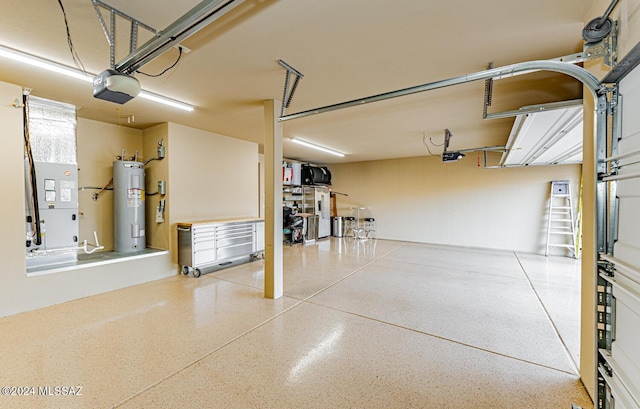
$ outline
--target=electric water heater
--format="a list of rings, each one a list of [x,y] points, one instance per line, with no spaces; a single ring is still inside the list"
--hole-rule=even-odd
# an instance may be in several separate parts
[[[114,215],[114,252],[135,252],[143,250],[146,246],[145,229],[145,195],[144,164],[140,162],[119,160],[113,162]]]

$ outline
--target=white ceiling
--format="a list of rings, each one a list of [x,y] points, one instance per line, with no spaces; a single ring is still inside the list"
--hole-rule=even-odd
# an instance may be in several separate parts
[[[158,78],[139,77],[143,88],[197,105],[194,113],[183,112],[138,99],[121,106],[92,98],[90,84],[49,74],[9,61],[0,61],[0,80],[32,88],[34,95],[76,104],[80,117],[115,123],[135,114],[135,127],[141,128],[168,121],[261,143],[263,132],[262,100],[282,98],[285,72],[276,62],[281,58],[304,74],[288,113],[296,112],[482,70],[493,60],[496,66],[537,59],[549,59],[582,50],[581,30],[591,0],[486,0],[481,2],[469,0],[427,1],[405,0],[246,0],[242,5],[182,43],[193,51],[185,55],[175,69]],[[452,130],[451,151],[506,143],[513,119],[482,120],[484,83],[478,82],[291,121],[284,124],[285,138],[297,137],[345,152],[344,159],[298,147],[285,140],[286,157],[321,163],[346,162],[427,155],[422,139],[423,135],[441,143],[445,127]],[[0,15],[0,44],[68,65],[74,65],[68,48],[62,13],[56,1],[2,0],[3,11]],[[582,89],[578,82],[557,74],[540,73],[495,82],[493,112],[548,102],[580,98]],[[90,0],[62,0],[67,12],[72,39],[86,70],[96,73],[109,67],[109,48]],[[104,0],[110,5],[160,30],[191,9],[198,1]],[[179,54],[173,49],[141,70],[154,73],[171,64]],[[118,61],[126,56],[129,26],[120,21],[118,28]]]

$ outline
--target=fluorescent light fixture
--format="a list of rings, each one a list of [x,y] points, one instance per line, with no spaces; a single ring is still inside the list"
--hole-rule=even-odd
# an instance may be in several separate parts
[[[87,82],[92,83],[95,76],[96,75],[88,72],[86,73],[76,68],[57,63],[40,57],[0,45],[0,57],[6,58],[50,71]],[[180,101],[157,94],[148,91],[142,90],[139,95],[142,98],[190,112],[194,110],[194,106]]]
[[[545,109],[538,108],[531,110],[526,107],[521,109],[528,112],[516,116],[512,130],[507,141],[506,148],[500,162],[500,166],[527,166],[578,163],[582,163],[583,121],[583,107],[580,100],[561,108],[551,106]]]
[[[185,103],[180,101],[157,94],[145,90],[141,90],[138,96],[144,99],[146,99],[163,104],[190,112],[194,110],[194,106]]]
[[[94,76],[91,74],[82,72],[82,71],[69,67],[29,54],[19,51],[0,45],[0,56],[16,61],[57,73],[70,77],[82,80],[87,82],[92,83]]]
[[[343,157],[346,155],[344,153],[328,148],[312,143],[302,140],[298,138],[291,138],[291,141],[297,144],[330,154],[341,157]]]

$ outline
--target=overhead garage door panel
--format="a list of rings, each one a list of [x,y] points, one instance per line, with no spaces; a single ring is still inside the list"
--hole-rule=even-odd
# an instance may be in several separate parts
[[[640,179],[636,178],[637,179],[630,179],[619,181],[617,187],[618,197],[631,198],[636,197],[640,197]]]
[[[638,114],[638,108],[640,105],[640,76],[637,68],[621,81],[620,86],[620,92],[623,96],[623,105],[622,109],[623,119],[623,131],[627,136],[640,132],[640,117]]]
[[[624,260],[633,266],[637,266],[640,259],[639,252],[640,252],[640,248],[636,246],[624,244],[620,242],[616,244],[615,251],[616,257],[620,259],[620,260]]]
[[[629,135],[625,138],[619,141],[619,148],[621,152],[632,152],[640,150],[640,132],[635,132],[637,133]],[[630,157],[630,158],[621,159],[620,164],[625,165],[632,167],[637,171],[640,167],[631,165],[633,162],[637,162],[637,158]],[[627,103],[625,100],[625,104]]]
[[[622,157],[618,162],[619,168],[613,184],[618,198],[618,213],[617,240],[613,247],[613,254],[604,257],[610,264],[607,272],[600,269],[599,290],[600,306],[598,310],[599,318],[600,372],[599,398],[602,408],[627,408],[640,409],[640,317],[640,116],[637,111],[640,106],[640,68],[636,68],[619,83],[619,91],[622,96],[622,124],[617,156]],[[603,337],[601,331],[607,327],[608,337]],[[609,212],[616,213],[613,207]]]
[[[625,221],[619,224],[618,237],[618,241],[614,247],[614,253],[616,257],[634,266],[640,266],[640,243],[636,240],[640,231],[640,197],[626,198],[621,197],[620,204],[620,220]]]
[[[616,340],[612,346],[612,355],[616,360],[619,365],[621,371],[625,374],[627,379],[632,380],[640,380],[640,368],[636,365],[640,360],[640,350],[637,346],[640,335],[640,327],[629,325],[619,325],[616,331]],[[621,323],[630,323],[637,322],[640,318],[632,309],[634,305],[628,306],[620,300],[623,297],[618,297],[616,314],[617,320]],[[640,387],[636,381],[627,386],[629,386],[634,396],[640,396]]]
[[[640,175],[640,152],[640,136],[640,116],[637,111],[640,106],[640,69],[637,68],[619,83],[619,89],[622,96],[622,135],[618,147],[618,155],[627,154],[631,156],[619,160],[621,167],[618,175],[631,177],[630,179],[624,179],[617,182],[617,194],[620,199],[619,206],[619,215],[618,240],[614,246],[614,253],[615,257],[632,265],[640,271],[640,219],[639,215],[640,203],[640,177],[631,176]]]

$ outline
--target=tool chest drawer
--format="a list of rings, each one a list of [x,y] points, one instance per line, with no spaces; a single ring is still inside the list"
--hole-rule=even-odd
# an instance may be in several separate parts
[[[250,260],[257,257],[264,249],[264,220],[256,218],[249,218],[245,219],[232,219],[185,223],[178,223],[177,229],[178,233],[178,260],[183,274],[193,273],[197,278],[201,273],[201,268],[220,266],[228,266],[245,258]]]

